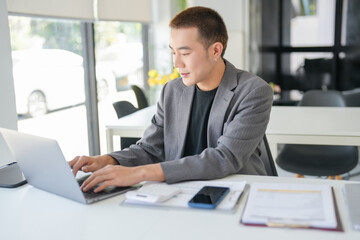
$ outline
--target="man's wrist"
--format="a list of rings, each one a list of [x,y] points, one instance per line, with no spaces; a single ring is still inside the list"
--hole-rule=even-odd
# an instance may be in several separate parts
[[[152,164],[140,166],[136,167],[138,171],[140,179],[143,181],[165,181],[165,176],[161,166],[158,162],[157,164]]]
[[[117,165],[119,164],[114,158],[109,155],[101,155],[103,156],[99,156],[99,157],[102,163],[103,161],[104,165],[104,166],[109,165]]]

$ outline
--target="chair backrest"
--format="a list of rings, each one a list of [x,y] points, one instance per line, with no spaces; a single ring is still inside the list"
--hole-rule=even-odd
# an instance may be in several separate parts
[[[138,109],[133,106],[130,102],[126,101],[118,101],[113,103],[113,106],[116,112],[118,118],[120,118],[130,114],[136,112]]]
[[[340,91],[330,90],[325,91],[321,90],[311,90],[306,92],[305,92],[302,99],[299,104],[299,106],[326,106],[341,107],[345,107],[346,103],[344,98]]]
[[[138,105],[138,109],[142,109],[148,107],[149,105],[146,97],[142,89],[139,87],[135,85],[131,85],[131,87],[135,94],[137,101]]]
[[[360,107],[360,88],[357,88],[355,89],[344,91],[342,93],[345,99],[347,107]]]
[[[275,165],[268,143],[266,136],[267,135],[264,135],[263,140],[260,145],[260,149],[261,153],[260,157],[263,162],[265,166],[266,171],[268,176],[278,176],[278,174]]]

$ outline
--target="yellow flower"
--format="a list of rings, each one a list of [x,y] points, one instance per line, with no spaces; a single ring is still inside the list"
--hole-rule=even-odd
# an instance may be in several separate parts
[[[149,79],[148,78],[148,83],[150,87],[157,85],[163,85],[170,80],[180,77],[180,75],[177,69],[175,68],[174,68],[172,73],[168,75],[162,75],[157,72],[158,71],[154,69],[149,71],[148,73]]]
[[[159,84],[163,85],[168,81],[169,77],[166,75],[164,76],[163,77],[159,82]]]
[[[151,78],[155,78],[158,74],[157,70],[151,70],[148,72],[148,76]]]
[[[155,84],[155,79],[151,78],[149,78],[148,81],[149,86],[151,87],[155,85],[156,83]]]
[[[161,84],[161,75],[157,75],[159,76],[155,78],[155,83],[159,85]]]
[[[173,71],[169,76],[170,80],[176,79],[176,78],[180,77],[180,75],[176,67],[175,69],[174,67]]]

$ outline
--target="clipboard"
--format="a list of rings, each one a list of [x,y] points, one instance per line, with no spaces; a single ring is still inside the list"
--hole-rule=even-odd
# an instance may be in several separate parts
[[[313,229],[323,230],[330,231],[337,231],[342,232],[344,231],[339,212],[338,208],[333,187],[330,187],[332,200],[332,206],[331,206],[335,216],[336,222],[336,226],[334,227],[321,227],[313,226],[310,224],[306,222],[298,222],[289,220],[279,221],[269,221],[265,223],[259,221],[259,223],[249,223],[245,221],[244,220],[244,216],[248,206],[249,206],[249,196],[248,196],[242,215],[240,219],[240,223],[246,226],[258,226],[263,227],[292,228]]]

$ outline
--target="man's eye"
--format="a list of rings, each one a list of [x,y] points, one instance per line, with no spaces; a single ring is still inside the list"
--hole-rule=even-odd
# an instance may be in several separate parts
[[[190,54],[191,53],[183,53],[180,55],[186,56]]]

